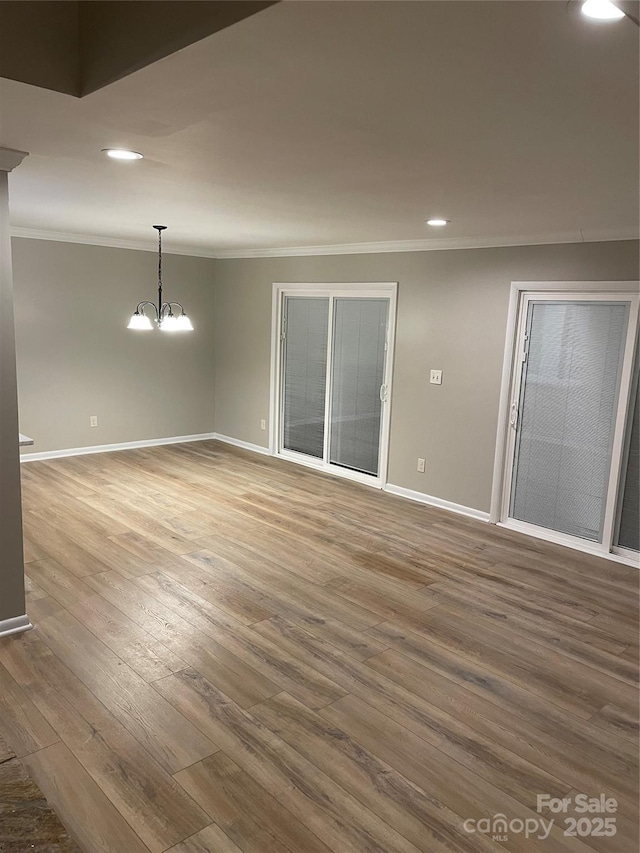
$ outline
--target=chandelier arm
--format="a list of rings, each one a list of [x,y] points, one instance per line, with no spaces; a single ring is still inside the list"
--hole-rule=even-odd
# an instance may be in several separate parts
[[[170,302],[164,303],[170,307],[173,306],[178,306],[180,309],[182,314],[186,314],[185,313],[184,309],[181,303],[173,301]]]
[[[156,315],[156,319],[159,319],[159,316],[157,306],[151,301],[146,300],[139,303],[136,310],[136,313],[140,313],[144,314],[144,310],[140,311],[146,306],[149,305],[153,307]]]

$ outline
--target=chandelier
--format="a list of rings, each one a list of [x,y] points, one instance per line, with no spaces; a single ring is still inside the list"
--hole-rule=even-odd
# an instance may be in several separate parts
[[[143,330],[149,330],[153,328],[153,320],[162,331],[193,331],[193,326],[180,303],[174,302],[162,302],[162,231],[168,227],[160,224],[152,227],[158,231],[158,301],[157,305],[149,301],[142,301],[138,305],[128,324],[128,329]],[[155,315],[152,319],[145,314],[145,306],[151,306]],[[178,314],[174,314],[174,308],[180,309]]]

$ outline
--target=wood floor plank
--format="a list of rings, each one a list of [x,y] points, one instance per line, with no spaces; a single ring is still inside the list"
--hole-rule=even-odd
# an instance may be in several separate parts
[[[256,670],[251,670],[232,654],[210,642],[193,629],[182,630],[177,620],[163,623],[163,631],[159,632],[154,621],[155,634],[147,632],[99,593],[103,590],[99,583],[92,583],[90,588],[82,583],[71,584],[57,565],[46,562],[33,565],[39,570],[42,583],[66,606],[67,610],[146,680],[150,682],[186,667],[188,662],[197,667],[245,708],[278,692],[278,688]]]
[[[80,580],[69,574],[54,560],[33,562],[29,567],[29,575],[39,580],[43,589],[58,600],[75,618],[148,682],[186,667],[187,663],[108,602]]]
[[[269,618],[275,613],[267,606],[270,600],[258,589],[248,582],[229,571],[213,572],[209,563],[205,568],[197,561],[189,559],[184,566],[177,568],[163,568],[162,571],[216,606],[224,610],[237,620],[246,625]]]
[[[39,622],[38,635],[47,645],[77,676],[168,772],[175,772],[216,751],[217,747],[172,707],[158,696],[151,686],[85,628],[69,612],[65,611]]]
[[[587,646],[610,655],[618,655],[624,648],[624,644],[615,641],[605,632],[593,625],[593,621],[585,622],[565,617],[560,618],[555,614],[549,614],[547,610],[528,597],[516,603],[508,603],[489,594],[484,594],[472,583],[450,581],[445,584],[434,584],[429,595],[442,603],[459,611],[476,613],[495,622],[512,625],[515,631],[529,635],[534,639],[549,643],[587,661],[591,653],[593,661],[597,663],[597,655]]]
[[[474,618],[470,614],[462,615],[443,605],[429,609],[420,620],[403,618],[395,620],[397,625],[425,638],[428,642],[444,646],[525,687],[532,692],[536,692],[568,711],[586,719],[615,697],[615,702],[633,712],[637,706],[637,690],[632,686],[535,643],[528,639]],[[375,628],[369,632],[375,637],[386,641],[385,631]]]
[[[300,614],[315,615],[323,613],[354,627],[364,629],[378,623],[383,617],[366,608],[351,603],[332,593],[324,587],[307,583],[266,560],[261,560],[239,545],[217,538],[213,550],[207,549],[185,555],[185,559],[213,574],[230,575],[239,583],[259,591],[268,607],[277,613],[292,609]]]
[[[357,695],[405,725],[451,758],[527,804],[534,802],[536,791],[555,791],[554,796],[561,796],[572,786],[537,767],[446,713],[363,664],[352,659],[293,625],[277,617],[260,624],[254,628],[274,641],[314,662],[319,671],[331,671],[335,680],[349,692]]]
[[[322,853],[328,853],[329,848],[289,811],[223,752],[220,752],[176,774],[175,778],[202,808],[213,817],[231,839],[247,853]]]
[[[434,705],[451,714],[475,730],[547,771],[554,777],[596,795],[605,779],[612,788],[616,788],[627,775],[629,764],[626,745],[615,738],[607,739],[608,748],[602,748],[602,739],[593,730],[592,721],[573,725],[570,729],[560,720],[550,724],[547,715],[532,701],[527,716],[519,716],[503,707],[500,712],[492,701],[459,685],[428,667],[392,649],[366,660],[367,665]],[[620,790],[632,799],[636,792],[635,786],[627,789]],[[611,747],[614,741],[617,748],[615,752]]]
[[[593,627],[600,630],[617,642],[628,647],[638,649],[638,632],[639,628],[638,613],[631,609],[625,618],[601,614],[595,617],[588,623],[589,627]],[[637,592],[635,596],[637,599]]]
[[[27,602],[30,603],[46,597],[49,594],[40,587],[25,573],[25,597]]]
[[[252,715],[317,766],[425,853],[466,852],[468,848],[468,837],[462,829],[460,817],[380,760],[341,730],[302,706],[291,697],[283,693],[252,708]],[[477,850],[495,851],[496,845],[487,838],[478,839]]]
[[[85,576],[95,572],[109,570],[109,565],[80,545],[71,536],[66,534],[66,530],[64,526],[57,527],[53,524],[48,523],[46,519],[35,515],[32,510],[28,509],[23,514],[24,529],[26,538],[38,547],[38,553],[46,554],[46,559],[54,559],[64,565],[66,570],[79,577]]]
[[[81,502],[89,508],[94,509],[111,520],[109,536],[127,532],[130,529],[144,533],[150,540],[173,553],[180,555],[194,549],[194,544],[184,536],[175,532],[152,514],[143,512],[129,505],[123,505],[119,500],[101,497],[84,497]]]
[[[392,589],[389,585],[384,589],[375,589],[372,584],[347,581],[334,587],[335,592],[340,596],[370,610],[379,615],[380,619],[393,619],[397,617],[407,617],[411,619],[420,620],[427,610],[440,604],[437,599],[431,599],[428,594],[421,596],[416,594],[414,590],[408,591],[397,589]]]
[[[355,696],[350,695],[319,711],[320,715],[352,736],[356,741],[396,769],[427,793],[445,804],[462,818],[461,826],[466,819],[478,820],[501,813],[514,818],[536,820],[539,816],[535,808],[528,808],[516,799],[454,762],[443,759],[442,754],[408,729]],[[554,828],[548,841],[539,843],[548,845],[554,852],[569,851],[587,853],[588,847],[575,839],[566,838],[560,829]],[[498,843],[513,853],[532,853],[532,840],[521,834],[510,834]],[[470,836],[468,850],[475,851],[477,838]]]
[[[24,759],[29,771],[71,835],[85,853],[149,853],[149,849],[120,814],[64,743],[58,743],[30,755]]]
[[[199,653],[193,641],[194,635],[200,631],[214,640],[209,646],[221,645],[253,669],[252,678],[261,673],[280,687],[269,691],[268,695],[287,689],[311,707],[321,707],[346,693],[338,685],[269,642],[246,629],[221,610],[164,575],[151,575],[133,584],[125,580],[115,572],[94,575],[88,581],[89,585],[121,610],[171,647],[177,648],[197,666],[203,663],[193,655]],[[223,686],[209,668],[207,673],[210,680]],[[257,694],[247,704],[253,704],[265,696]],[[200,640],[200,649],[207,649],[206,640]],[[185,624],[193,627],[185,635]],[[179,617],[185,621],[181,624],[177,621]]]
[[[28,536],[26,531],[23,538],[24,552],[24,562],[27,564],[36,560],[47,559],[51,556],[41,547]]]
[[[140,579],[136,584],[158,600],[175,610],[191,624],[201,629],[207,636],[252,667],[269,678],[272,683],[289,691],[310,707],[322,707],[345,693],[338,685],[255,633],[238,624],[208,601],[199,597],[172,579],[160,573]]]
[[[44,748],[58,742],[60,738],[26,693],[9,673],[4,666],[0,665],[0,733],[16,755],[20,757]]]
[[[39,710],[76,758],[121,814],[132,826],[153,853],[159,853],[169,846],[207,825],[209,819],[182,790],[173,779],[129,733],[124,727],[47,647],[35,634],[14,640],[0,649],[1,662],[31,695]]]
[[[605,706],[596,714],[591,718],[590,722],[607,732],[617,734],[629,739],[637,743],[639,736],[639,732],[638,717],[612,704],[610,704]]]
[[[604,736],[590,724],[590,720],[568,714],[561,708],[523,686],[502,677],[467,658],[389,623],[380,626],[380,635],[386,637],[392,647],[421,667],[431,669],[498,708],[498,713],[492,715],[490,705],[486,711],[487,716],[498,721],[509,720],[512,732],[522,732],[526,742],[542,742],[543,753],[545,743],[553,744],[571,765],[592,779],[600,778],[610,784],[616,780],[624,785],[631,795],[637,790],[638,758],[629,753],[628,747],[617,738]],[[367,663],[387,670],[390,677],[397,659],[385,653]],[[456,692],[452,689],[449,694],[454,697]],[[426,679],[429,675],[420,673]]]
[[[215,737],[225,753],[263,788],[268,791],[287,809],[291,811],[335,853],[360,853],[364,849],[376,853],[415,853],[415,847],[331,780],[316,767],[219,692],[195,671],[186,670],[156,682],[156,688],[203,729]]]
[[[165,853],[244,853],[216,824],[210,824],[209,826],[180,843],[171,848]]]
[[[267,654],[250,654],[247,644],[234,639],[234,626],[230,624],[230,631],[225,628],[225,617],[220,610],[217,615],[223,630],[217,630],[210,608],[205,618],[199,618],[199,612],[189,605],[180,607],[178,598],[170,596],[171,608],[163,603],[162,584],[154,583],[154,575],[146,578],[149,582],[143,587],[118,577],[116,572],[92,577],[91,586],[124,612],[142,621],[149,632],[179,654],[242,707],[249,707],[264,698],[280,691],[278,683],[283,672],[292,667],[273,665]],[[301,674],[302,689],[313,687],[317,691],[322,690],[320,704],[326,704],[343,691],[326,689],[332,687],[331,682],[311,672],[308,678]],[[239,623],[236,627],[236,637],[241,632]]]

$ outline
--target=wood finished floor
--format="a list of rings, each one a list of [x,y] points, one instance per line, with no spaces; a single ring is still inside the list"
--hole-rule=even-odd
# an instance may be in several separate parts
[[[36,630],[0,641],[0,731],[28,768],[85,853],[329,853],[434,853],[501,850],[627,853],[637,846],[637,713],[638,571],[564,549],[271,459],[208,442],[32,463],[22,465],[29,612]],[[561,797],[580,793],[618,798],[616,837],[569,838],[556,826],[545,842],[512,832],[504,842],[463,831],[463,820],[505,814],[509,820],[535,818],[538,792]]]

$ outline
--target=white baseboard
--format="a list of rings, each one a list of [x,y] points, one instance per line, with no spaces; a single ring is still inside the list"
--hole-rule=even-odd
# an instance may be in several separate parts
[[[214,434],[213,438],[221,442],[254,452],[264,455],[269,455],[269,448],[247,442],[228,436],[220,434]]]
[[[0,620],[0,637],[21,633],[31,629],[33,626],[26,614],[21,616],[9,618],[4,620]]]
[[[489,513],[442,499],[437,497],[391,484],[385,484],[384,490],[392,494],[414,501],[486,522],[489,522]]]
[[[640,568],[640,556],[631,551],[625,552],[623,548],[621,553],[605,550],[602,545],[586,540],[580,540],[569,535],[523,522],[513,519],[497,522],[497,526],[545,541],[567,547],[577,551],[606,559],[636,568]]]
[[[200,434],[180,436],[110,444],[31,453],[24,453],[20,455],[20,462],[39,461],[74,456],[109,452],[191,442],[209,440],[226,440],[215,433]]]

